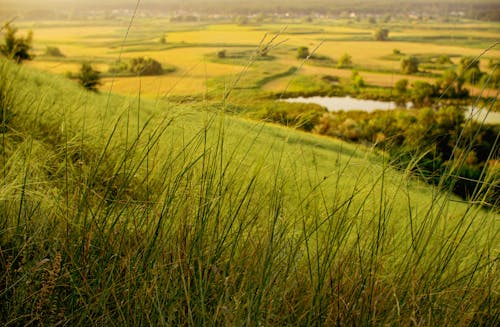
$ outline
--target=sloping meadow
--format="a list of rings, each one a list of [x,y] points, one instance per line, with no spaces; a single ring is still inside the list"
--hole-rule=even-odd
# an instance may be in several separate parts
[[[225,114],[223,105],[179,105],[168,102],[87,92],[65,79],[34,71],[0,60],[1,157],[0,214],[0,319],[5,326],[31,323],[85,325],[229,325],[392,324],[447,325],[498,322],[498,214],[459,201],[451,195],[415,181],[407,174],[393,170],[382,155],[374,154],[370,149],[263,123],[242,120]]]

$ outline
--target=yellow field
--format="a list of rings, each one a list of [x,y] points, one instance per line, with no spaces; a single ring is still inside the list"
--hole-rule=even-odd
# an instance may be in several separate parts
[[[139,94],[154,97],[167,97],[171,95],[195,95],[205,93],[205,79],[200,77],[188,77],[168,75],[164,76],[153,76],[137,77],[115,78],[116,79],[107,78],[103,79],[102,91],[109,91],[112,84],[112,91],[118,93],[129,95],[137,95]]]
[[[162,76],[138,78],[134,77],[116,78],[113,83],[113,91],[126,94],[137,93],[140,82],[142,94],[155,96],[168,94],[177,95],[202,94],[207,91],[207,81],[225,76],[229,79],[242,71],[246,63],[244,59],[236,63],[213,60],[217,51],[224,49],[230,53],[256,48],[265,36],[267,42],[273,34],[283,30],[275,42],[286,41],[269,54],[275,56],[273,61],[261,62],[249,69],[248,78],[261,78],[270,72],[283,71],[300,65],[302,61],[296,58],[296,47],[306,46],[312,49],[322,42],[316,54],[336,60],[344,53],[350,54],[354,64],[369,85],[392,86],[400,79],[432,81],[432,78],[410,76],[399,74],[400,61],[385,59],[396,49],[407,55],[436,55],[449,54],[456,63],[460,56],[478,56],[483,49],[459,45],[448,45],[437,42],[433,43],[397,41],[379,42],[371,40],[373,26],[339,26],[327,21],[310,24],[271,24],[242,26],[233,24],[218,24],[203,26],[195,23],[182,25],[159,20],[142,19],[133,25],[123,46],[121,58],[126,59],[142,56],[154,58],[163,64],[176,67],[176,72]],[[34,67],[56,73],[77,72],[82,61],[94,62],[97,69],[105,73],[110,65],[120,57],[121,47],[128,23],[124,22],[83,22],[65,26],[65,22],[23,23],[21,31],[33,28],[36,53],[40,57],[29,64]],[[497,25],[489,23],[471,23],[460,25],[460,30],[453,24],[395,26],[389,36],[399,40],[404,38],[441,37],[455,32],[460,39],[479,37],[474,29],[481,27],[481,38],[499,37]],[[333,75],[346,79],[350,77],[351,70],[314,66],[307,63],[297,74],[307,76]],[[270,80],[261,86],[264,91],[277,92],[283,90],[291,77],[283,77]],[[43,56],[46,46],[56,46],[67,56],[62,60]],[[500,58],[500,50],[497,46],[486,54],[484,58]],[[160,45],[159,39],[162,35],[166,35],[167,45]],[[105,79],[102,88],[109,89],[110,79]],[[482,68],[487,68],[486,60],[482,60]]]

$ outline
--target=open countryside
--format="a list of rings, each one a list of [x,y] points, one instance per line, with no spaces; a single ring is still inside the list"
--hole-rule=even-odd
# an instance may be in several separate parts
[[[500,322],[500,280],[498,266],[500,246],[500,108],[498,103],[500,80],[500,5],[494,1],[358,1],[355,6],[349,1],[283,1],[189,0],[92,1],[52,0],[42,4],[31,0],[0,0],[0,322],[4,325],[50,325],[329,326],[388,325],[497,326]]]

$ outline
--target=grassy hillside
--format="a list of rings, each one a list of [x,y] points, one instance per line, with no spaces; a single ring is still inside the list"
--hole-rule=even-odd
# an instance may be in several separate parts
[[[279,127],[225,116],[224,106],[201,104],[186,106],[155,100],[86,92],[67,80],[1,61],[0,66],[1,151],[0,220],[0,319],[4,325],[36,324],[101,325],[276,325],[390,324],[451,325],[481,323],[492,326],[499,322],[498,233],[498,214],[464,203],[390,168],[382,157],[368,149]]]

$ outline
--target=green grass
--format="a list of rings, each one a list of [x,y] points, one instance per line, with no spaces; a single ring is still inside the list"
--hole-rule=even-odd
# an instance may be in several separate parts
[[[370,149],[267,124],[243,120],[225,115],[223,104],[218,111],[160,101],[85,92],[63,78],[40,73],[2,61],[0,65],[0,104],[2,111],[1,151],[0,222],[0,320],[5,326],[27,324],[110,325],[383,325],[455,325],[482,324],[494,326],[498,323],[498,214],[460,201],[446,192],[442,193],[389,166],[383,156],[373,153]]]

